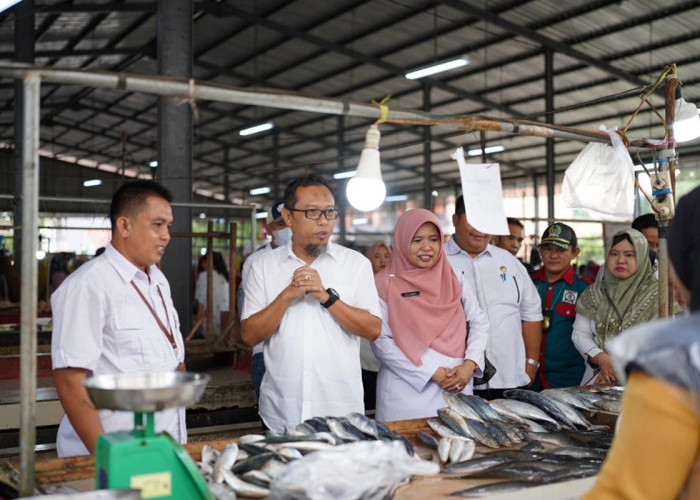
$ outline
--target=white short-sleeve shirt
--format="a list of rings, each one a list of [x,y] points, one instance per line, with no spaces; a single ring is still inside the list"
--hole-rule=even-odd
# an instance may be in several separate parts
[[[229,311],[229,283],[224,276],[215,271],[212,274],[212,289],[213,293],[212,316],[213,316],[212,327],[213,334],[218,337],[221,333],[221,313],[225,311]],[[195,300],[202,304],[206,309],[207,305],[207,271],[202,271],[197,278],[195,293]]]
[[[239,288],[239,313],[242,313],[242,308],[243,302],[241,299],[244,295],[245,284],[250,267],[253,262],[262,255],[273,250],[271,243],[268,243],[255,252],[248,256],[248,258],[243,263],[241,284]],[[263,344],[262,342],[255,345],[252,350],[253,355],[260,354],[263,352]]]
[[[522,335],[522,321],[542,321],[541,302],[537,290],[523,265],[510,252],[489,244],[484,251],[474,258],[460,248],[452,238],[444,246],[449,262],[460,279],[464,279],[473,284],[481,308],[487,312],[489,324],[489,338],[485,354],[498,371],[487,384],[475,387],[475,389],[497,389],[519,387],[529,384],[530,380],[525,370],[526,360],[525,347]]]
[[[53,315],[52,352],[53,368],[80,368],[89,370],[93,375],[141,372],[174,371],[184,359],[184,348],[179,321],[171,296],[169,284],[162,272],[154,265],[150,266],[148,276],[109,244],[104,253],[81,266],[67,278],[51,297]],[[59,457],[85,455],[89,453],[65,415],[58,429],[57,445]],[[187,438],[184,408],[156,412],[156,431],[168,431],[178,442],[185,443]],[[132,412],[99,410],[100,417],[105,433],[133,429],[134,420]],[[170,328],[177,346],[175,350],[131,284],[132,279],[150,303],[165,326]]]
[[[265,375],[262,382],[259,401],[260,413],[266,425],[274,431],[282,431],[314,416],[339,416],[364,409],[359,350],[360,338],[342,329],[332,316],[313,296],[305,296],[294,301],[285,312],[278,329],[264,344]],[[326,252],[314,260],[310,266],[318,271],[324,287],[335,289],[344,303],[365,310],[380,318],[379,304],[370,261],[357,252],[329,242]],[[306,264],[292,252],[291,243],[262,255],[251,263],[244,286],[245,297],[242,318],[246,318],[264,309],[290,284],[294,270]]]

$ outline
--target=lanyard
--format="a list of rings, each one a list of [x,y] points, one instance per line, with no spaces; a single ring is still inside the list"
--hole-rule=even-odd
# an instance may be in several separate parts
[[[151,305],[137,286],[133,280],[130,282],[152,315],[170,343],[177,356],[177,345],[174,336],[171,331],[168,330],[160,319]],[[163,305],[164,310],[167,317],[167,308],[162,294],[159,286],[156,286]]]

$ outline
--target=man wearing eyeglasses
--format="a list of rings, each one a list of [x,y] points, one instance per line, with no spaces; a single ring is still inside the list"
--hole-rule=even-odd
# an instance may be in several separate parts
[[[322,177],[311,174],[293,180],[285,190],[282,216],[293,233],[289,243],[263,255],[252,263],[244,287],[245,298],[242,315],[242,340],[251,346],[263,341],[266,372],[260,389],[259,408],[262,419],[272,431],[282,432],[313,416],[340,416],[364,410],[359,351],[360,337],[373,341],[379,336],[381,324],[378,298],[370,262],[359,253],[329,241],[338,215],[331,188]]]

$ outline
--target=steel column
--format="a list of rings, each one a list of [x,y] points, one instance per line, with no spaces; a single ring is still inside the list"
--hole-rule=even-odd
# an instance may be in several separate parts
[[[277,202],[281,196],[279,182],[279,171],[280,167],[279,162],[279,131],[276,129],[273,134],[273,147],[272,156],[273,163],[272,186],[272,193],[273,203]]]
[[[187,104],[180,104],[170,97],[162,96],[158,102],[158,180],[171,191],[175,201],[188,202],[192,201],[192,108],[194,101]],[[192,0],[158,0],[157,36],[158,40],[158,66],[160,74],[191,79],[193,54],[192,31],[193,5]],[[171,289],[172,297],[182,325],[185,331],[189,329],[191,322],[191,276],[192,258],[191,241],[185,237],[171,240],[163,262],[163,271],[172,283],[177,283]],[[192,232],[192,217],[190,208],[173,207],[174,222],[172,228],[173,232]]]
[[[35,27],[34,0],[23,0],[14,7],[15,13],[14,39],[15,53],[14,61],[26,63],[34,63],[35,57]],[[15,96],[14,125],[15,162],[14,177],[14,193],[23,193],[23,175],[22,171],[23,161],[22,149],[24,142],[23,134],[25,134],[23,100],[24,84],[22,78],[17,78],[14,83]],[[13,256],[15,263],[15,269],[21,272],[22,266],[22,248],[23,231],[21,229],[13,231]],[[13,219],[16,226],[23,220],[22,211],[22,204],[18,201],[14,207]]]
[[[39,180],[40,87],[41,81],[38,74],[31,72],[26,75],[24,82],[22,107],[24,112],[23,120],[22,165],[23,188],[22,193],[22,253],[26,258],[22,259],[21,274],[21,349],[20,389],[21,395],[20,420],[20,496],[33,496],[35,481],[36,409],[37,345],[37,305],[38,281],[37,262],[34,256],[37,248]]]
[[[335,197],[336,205],[339,211],[339,242],[342,246],[346,244],[346,239],[347,229],[346,225],[347,197],[345,191],[348,179],[342,179],[338,182],[339,188]],[[337,119],[337,142],[338,156],[337,169],[339,173],[345,171],[345,156],[346,152],[345,141],[345,117],[341,115]]]
[[[423,129],[423,136],[424,146],[423,150],[424,160],[424,208],[432,211],[433,207],[431,158],[432,154],[432,128],[426,125]],[[431,111],[431,86],[427,83],[423,83],[422,91],[423,99],[423,110],[427,112]]]
[[[547,203],[548,211],[547,216],[550,224],[554,222],[555,216],[554,206],[555,176],[555,164],[554,139],[550,137],[546,139],[546,167]],[[545,49],[545,90],[546,112],[546,123],[554,124],[554,118],[553,114],[554,110],[554,78],[553,61],[554,51],[550,48]]]

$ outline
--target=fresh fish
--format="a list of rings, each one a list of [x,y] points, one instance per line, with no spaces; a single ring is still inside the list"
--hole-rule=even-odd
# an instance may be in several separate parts
[[[237,497],[235,492],[224,484],[214,483],[210,483],[208,486],[210,492],[215,500],[236,500]]]
[[[359,439],[356,435],[351,433],[347,431],[343,425],[339,420],[332,418],[328,418],[326,421],[333,435],[343,440],[348,441],[358,441]]]
[[[550,432],[554,430],[558,430],[560,427],[554,425],[549,423],[547,425],[553,426],[551,429],[547,429],[540,423],[533,420],[524,419],[528,428],[532,432],[539,433],[543,433]]]
[[[484,417],[471,406],[455,394],[443,390],[442,394],[443,398],[449,407],[453,409],[458,413],[465,418],[469,418],[473,420],[484,421]]]
[[[421,443],[427,447],[432,450],[438,450],[438,441],[430,434],[424,431],[418,431],[416,435],[417,440]]]
[[[507,464],[502,467],[497,467],[472,475],[473,478],[489,478],[514,480],[537,481],[546,475],[558,470],[566,468],[564,465],[539,463],[531,463],[516,462]]]
[[[303,457],[303,454],[298,449],[290,447],[282,447],[277,450],[280,455],[289,461],[296,460]]]
[[[490,424],[496,427],[506,434],[510,440],[514,443],[518,443],[523,441],[525,436],[524,431],[521,427],[517,426],[505,421],[491,420]]]
[[[491,448],[499,448],[501,444],[491,430],[485,423],[469,419],[465,419],[465,422],[468,428],[470,434],[466,437],[471,437],[476,441]]]
[[[577,447],[586,446],[584,442],[569,435],[569,434],[562,432],[557,432],[537,433],[527,432],[527,438],[541,441],[545,443],[552,444],[561,447],[566,447],[570,446]]]
[[[463,475],[451,478],[452,479],[457,479],[469,477],[471,475],[494,467],[499,466],[511,461],[511,458],[501,457],[491,457],[487,454],[486,456],[474,459],[467,460],[451,464],[442,470],[446,473],[459,473]]]
[[[308,424],[318,432],[330,432],[330,428],[324,419],[320,417],[314,417],[305,421],[304,423]]]
[[[266,488],[269,488],[271,481],[270,476],[261,470],[251,470],[239,476],[245,481],[258,486]]]
[[[289,442],[312,441],[320,442],[319,441],[329,442],[330,433],[318,432],[311,435],[301,434],[296,435],[290,434],[273,434],[266,436],[263,441],[247,444],[246,446],[250,445],[255,446],[262,447],[268,444],[280,444]],[[334,438],[330,438],[331,440],[330,444],[336,444],[338,441]]]
[[[237,459],[239,448],[237,442],[231,442],[226,445],[223,451],[219,456],[216,461],[213,468],[213,480],[217,483],[221,483],[224,481],[223,470],[231,470]]]
[[[378,431],[380,440],[381,439],[387,438],[391,440],[393,433],[384,423],[377,421],[375,421]]]
[[[540,392],[541,394],[569,405],[577,409],[584,411],[592,411],[596,408],[583,398],[578,396],[575,392],[562,389],[547,389]]]
[[[266,436],[261,435],[257,434],[249,434],[242,436],[238,439],[239,443],[250,444],[265,440]]]
[[[507,433],[493,422],[486,422],[485,425],[490,435],[492,435],[501,446],[512,446],[516,442],[510,438]]]
[[[235,491],[237,495],[253,498],[265,498],[269,496],[269,489],[258,486],[243,480],[239,478],[229,470],[223,470],[224,477],[224,481]]]
[[[475,436],[471,433],[470,428],[467,424],[465,419],[457,412],[449,407],[437,409],[437,413],[443,423],[455,432],[464,437],[475,438]]]
[[[604,399],[596,406],[602,410],[611,413],[620,414],[622,402],[617,400],[610,400]]]
[[[562,455],[567,456],[574,457],[578,459],[589,458],[604,460],[606,457],[606,452],[594,449],[581,447],[560,447],[562,448],[557,448],[548,452],[551,455]]]
[[[339,417],[338,420],[343,426],[346,431],[355,436],[359,440],[364,440],[368,439],[368,436],[351,424],[346,417]]]
[[[267,461],[260,469],[263,472],[269,476],[272,480],[285,468],[285,464],[278,460],[273,458],[273,459]]]
[[[450,445],[449,458],[450,462],[459,462],[465,447],[465,441],[460,439],[450,438],[446,438],[450,440]]]
[[[325,450],[334,446],[326,442],[318,441],[298,441],[296,442],[288,442],[270,445],[276,449],[287,448],[293,448],[298,450],[302,452],[307,451],[307,452]]]
[[[590,429],[592,426],[591,422],[586,419],[579,411],[570,405],[561,401],[550,398],[548,398],[552,404],[560,409],[562,413],[566,416],[569,421],[573,422],[576,428]]]
[[[363,414],[356,412],[354,412],[347,415],[348,420],[350,423],[352,425],[363,433],[375,439],[379,439],[379,432],[376,421],[367,417]]]
[[[478,396],[459,393],[458,396],[464,402],[471,405],[479,414],[483,416],[483,420],[498,421],[506,420],[498,412],[491,407],[487,401]]]
[[[452,438],[448,437],[444,437],[439,440],[438,446],[438,457],[441,463],[446,463],[449,461],[452,442]]]
[[[316,433],[316,431],[312,426],[305,422],[302,422],[296,426],[295,430],[306,435],[312,435]]]
[[[266,443],[261,441],[256,443],[247,443],[239,442],[239,447],[246,452],[251,456],[268,453],[269,451]]]
[[[454,431],[450,428],[441,422],[443,421],[433,418],[429,418],[431,419],[427,419],[427,423],[432,430],[441,437],[459,436],[461,435]]]
[[[541,441],[535,440],[531,440],[519,449],[520,451],[531,452],[535,452],[543,450],[544,447]]]
[[[497,493],[514,491],[535,486],[539,484],[525,481],[507,481],[505,482],[493,483],[482,485],[451,493],[450,496],[454,496],[472,498],[483,497]]]
[[[393,441],[400,441],[403,445],[407,452],[409,456],[414,456],[415,452],[413,445],[411,443],[406,437],[399,433],[393,433]]]
[[[574,466],[574,467],[567,468],[549,473],[544,475],[540,478],[543,483],[551,483],[569,480],[584,478],[593,476],[597,474],[599,470],[599,467]]]
[[[201,462],[196,462],[196,464],[199,470],[202,474],[204,476],[212,476],[213,474],[213,466],[207,463],[202,462],[200,461]]]
[[[566,411],[563,410],[560,402],[542,395],[533,391],[521,389],[511,389],[504,392],[505,398],[517,400],[528,403],[537,407],[552,417],[563,426],[572,430],[576,429],[576,424],[571,420]]]
[[[540,422],[548,422],[552,424],[558,429],[561,427],[559,423],[538,407],[523,401],[511,399],[498,399],[490,401],[491,406],[498,412],[507,411],[516,414],[525,419],[534,420]]]
[[[201,454],[201,461],[205,464],[209,465],[213,467],[213,466],[220,454],[220,451],[213,447],[209,445],[205,444],[202,449]]]
[[[256,469],[260,469],[265,463],[269,461],[277,455],[271,451],[267,451],[267,452],[259,454],[254,455],[244,460],[235,463],[231,470],[232,472],[237,474],[241,474],[248,471]]]

